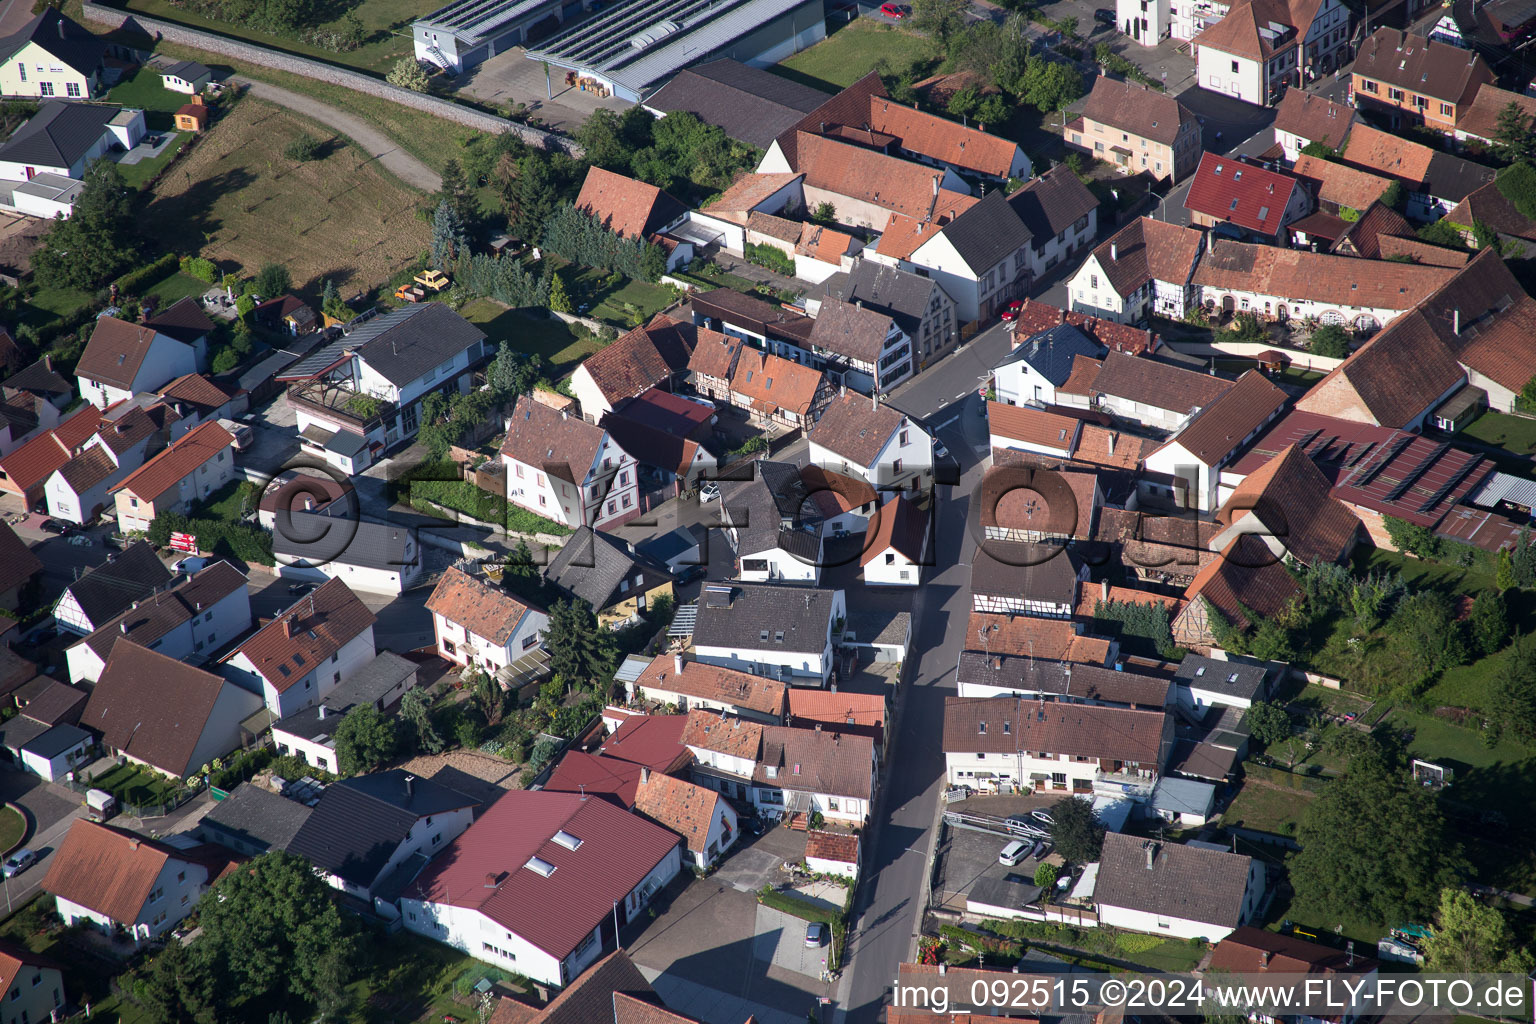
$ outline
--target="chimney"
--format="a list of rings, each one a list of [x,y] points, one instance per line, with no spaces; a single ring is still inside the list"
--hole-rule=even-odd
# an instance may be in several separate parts
[[[413,799],[414,795],[414,788],[415,776],[407,774],[404,779],[404,783],[407,799]]]
[[[993,670],[1001,670],[1001,656],[994,656],[992,659],[992,666]]]
[[[569,413],[567,409],[561,409],[561,417],[562,421],[568,420]]]
[[[1117,251],[1117,243],[1111,241],[1111,252],[1110,254],[1112,262],[1117,262],[1118,258]]]
[[[294,634],[295,630],[294,618],[290,616],[284,620],[284,635],[291,638]]]
[[[126,635],[128,631],[128,626],[125,620],[124,622],[120,622],[120,630],[122,634]]]
[[[651,773],[650,768],[642,766],[640,774],[640,782],[643,784],[648,783]]]
[[[61,15],[59,19],[56,23],[57,30],[60,40],[65,40],[65,24]]]
[[[939,190],[940,176],[935,175],[932,180],[932,194],[935,199],[938,197]]]
[[[1460,331],[1460,315],[1459,308],[1453,309],[1453,334],[1459,337]]]
[[[1101,582],[1101,599],[1107,602],[1110,598],[1110,582],[1107,578]]]
[[[497,875],[493,872],[487,872],[484,877],[484,887],[492,889],[497,888]]]
[[[322,702],[317,709],[317,717],[322,720],[326,718],[328,714],[328,709]]]
[[[1143,845],[1146,852],[1146,866],[1148,870],[1152,870],[1155,865],[1155,860],[1158,848],[1158,844],[1149,840]]]
[[[1113,455],[1116,447],[1117,434],[1111,433],[1108,439],[1108,454]]]
[[[674,670],[676,674],[680,676],[683,672],[685,660],[684,652],[680,651],[674,654]]]
[[[1271,951],[1264,950],[1260,952],[1260,966],[1267,969],[1272,956]]]
[[[822,731],[822,723],[816,723],[814,726],[814,732],[819,735]]]

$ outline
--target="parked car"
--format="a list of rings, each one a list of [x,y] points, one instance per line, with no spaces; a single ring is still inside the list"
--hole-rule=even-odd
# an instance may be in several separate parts
[[[700,504],[705,504],[717,500],[720,496],[719,484],[712,482],[702,484],[698,492]]]
[[[999,864],[1010,867],[1015,866],[1025,859],[1033,847],[1032,842],[1017,840],[1009,843],[1001,851],[998,858]]]
[[[1112,27],[1116,25],[1116,14],[1114,10],[1105,8],[1098,8],[1094,14],[1094,20],[1098,22]]]
[[[1053,818],[1048,811],[1041,809],[1031,810],[1031,817],[1048,826],[1053,826],[1055,823]]]
[[[701,578],[705,576],[707,571],[705,565],[695,565],[687,566],[678,573],[676,579],[676,584],[685,584]]]
[[[822,922],[810,922],[807,926],[805,940],[806,947],[813,948],[818,948],[824,944],[825,938],[826,925]]]
[[[189,556],[178,560],[173,565],[173,570],[178,573],[192,574],[200,571],[209,564],[210,559],[202,556]]]
[[[28,847],[17,851],[4,861],[3,874],[5,878],[10,878],[21,873],[34,864],[37,858],[35,852]]]
[[[1016,320],[1022,308],[1023,301],[1015,299],[1009,302],[1005,307],[1001,314],[1001,319],[1005,322],[1012,322]]]
[[[73,525],[67,522],[53,518],[48,518],[41,524],[40,528],[42,532],[63,536],[68,533],[73,529]]]
[[[881,4],[879,10],[883,16],[896,20],[902,20],[910,14],[910,9],[907,5],[888,2]]]
[[[942,441],[935,438],[933,444],[933,454],[936,459],[943,459],[949,457],[949,451]]]

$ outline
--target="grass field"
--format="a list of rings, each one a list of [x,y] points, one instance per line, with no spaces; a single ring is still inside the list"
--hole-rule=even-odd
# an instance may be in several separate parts
[[[168,134],[172,137],[169,143],[157,156],[131,164],[119,164],[119,169],[126,183],[131,186],[141,186],[148,182],[173,160],[180,151],[192,140],[191,133],[181,132]]]
[[[146,294],[156,296],[161,307],[167,306],[183,298],[201,295],[209,289],[210,285],[198,279],[177,271],[147,288]]]
[[[489,299],[479,298],[466,303],[460,310],[462,316],[481,327],[493,343],[510,342],[515,350],[540,356],[551,379],[557,379],[571,372],[587,356],[601,349],[605,344],[601,339],[576,329],[555,318],[534,319]]]
[[[131,764],[126,764],[115,767],[93,779],[91,784],[116,796],[121,803],[142,804],[161,801],[179,788],[177,784],[153,771]]]
[[[929,37],[866,19],[858,19],[837,29],[823,41],[770,68],[774,73],[829,92],[836,92],[868,74],[883,57],[891,68],[902,68],[915,59],[933,59],[937,56],[938,46]]]
[[[242,64],[237,68],[240,74],[251,79],[266,82],[308,96],[354,115],[387,134],[410,153],[438,171],[446,162],[463,154],[465,140],[477,133],[429,113],[343,87],[252,64]],[[217,73],[230,68],[228,58],[192,47],[161,43],[156,52],[180,59],[195,59],[215,68]],[[429,4],[423,11],[435,9]]]
[[[0,852],[8,851],[17,846],[24,840],[27,828],[26,821],[22,814],[10,807],[0,807]]]
[[[357,5],[334,5],[338,19],[317,27],[322,29],[339,25],[339,15],[348,10],[355,12],[364,27],[364,44],[355,50],[339,53],[323,49],[292,36],[275,35],[255,30],[243,24],[205,18],[167,0],[128,0],[122,5],[129,10],[332,63],[380,73],[387,72],[398,59],[413,52],[409,23],[441,6],[431,0],[363,0]]]
[[[209,258],[236,263],[250,272],[269,262],[286,264],[298,289],[318,291],[323,280],[331,277],[342,290],[370,289],[416,258],[429,241],[429,227],[414,215],[415,194],[380,172],[364,154],[322,127],[261,101],[246,98],[214,126],[193,153],[157,184],[145,221],[162,249],[196,249]],[[305,132],[327,141],[320,159],[298,164],[282,155],[287,144]]]
[[[145,110],[147,128],[152,132],[164,131],[173,128],[172,114],[181,107],[191,101],[191,96],[164,88],[161,75],[151,67],[144,66],[130,78],[122,81],[111,89],[107,96],[109,100],[130,107],[136,107]]]
[[[1529,454],[1536,451],[1536,420],[1488,411],[1460,432],[1462,436],[1488,444],[1504,448],[1518,454]]]
[[[1277,834],[1293,836],[1306,808],[1314,797],[1304,790],[1291,790],[1262,785],[1252,780],[1245,782],[1222,816],[1223,823]]]

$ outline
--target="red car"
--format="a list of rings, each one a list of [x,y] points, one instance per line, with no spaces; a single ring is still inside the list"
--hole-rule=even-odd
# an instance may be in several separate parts
[[[1023,305],[1023,300],[1014,300],[1009,302],[1000,315],[1003,322],[1010,322],[1016,320]]]
[[[879,9],[880,13],[885,16],[894,20],[903,20],[910,12],[910,7],[902,4],[887,2],[881,5]]]

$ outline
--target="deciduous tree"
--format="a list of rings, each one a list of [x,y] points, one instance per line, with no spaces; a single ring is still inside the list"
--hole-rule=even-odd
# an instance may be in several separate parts
[[[429,754],[440,753],[447,746],[432,721],[429,699],[424,690],[417,688],[407,692],[402,699],[399,714],[400,721],[411,730],[416,749]]]
[[[275,263],[267,263],[259,269],[253,280],[254,291],[264,299],[270,299],[288,293],[292,287],[291,275],[286,266]]]
[[[1320,327],[1312,333],[1309,346],[1311,352],[1320,356],[1332,358],[1343,358],[1349,355],[1351,344],[1349,334],[1343,327],[1333,324],[1328,324]]]
[[[1449,887],[1442,890],[1433,934],[1425,944],[1426,970],[1438,973],[1510,972],[1524,974],[1530,970],[1532,958],[1524,948],[1518,946],[1504,916],[1498,909],[1484,905],[1461,887]]]
[[[1441,888],[1454,883],[1465,863],[1433,795],[1414,783],[1403,765],[1389,759],[1374,744],[1370,750],[1350,760],[1345,776],[1330,783],[1307,809],[1297,835],[1302,848],[1290,861],[1290,876],[1298,910],[1331,921],[1346,912],[1380,926],[1421,919],[1435,906]]]
[[[418,92],[427,92],[430,87],[430,79],[414,56],[409,55],[400,58],[386,75],[386,81],[392,85]]]
[[[1052,805],[1049,812],[1054,822],[1051,828],[1051,837],[1056,849],[1069,863],[1080,865],[1099,860],[1106,829],[1088,802],[1076,797],[1063,797]]]
[[[341,775],[351,775],[371,772],[393,755],[398,743],[395,722],[381,713],[371,704],[363,704],[351,709],[337,726],[333,738]]]
[[[99,158],[86,171],[81,190],[68,219],[55,219],[31,263],[37,281],[47,287],[95,288],[127,269],[134,257],[132,195],[116,162]]]
[[[1266,747],[1281,743],[1290,736],[1292,727],[1290,716],[1281,704],[1269,702],[1258,702],[1250,707],[1244,717],[1253,737]]]

